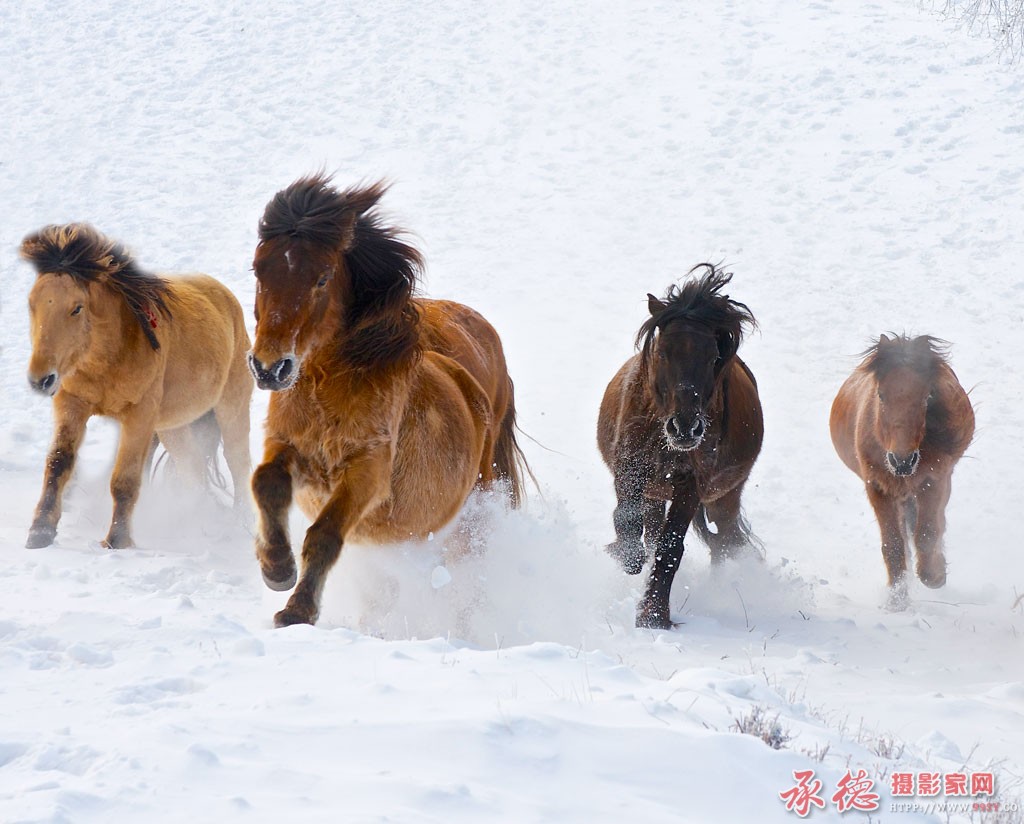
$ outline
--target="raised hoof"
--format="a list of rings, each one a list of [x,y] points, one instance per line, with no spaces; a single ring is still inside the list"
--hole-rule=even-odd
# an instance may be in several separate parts
[[[56,533],[55,529],[46,527],[42,528],[32,528],[29,533],[25,546],[30,549],[41,548],[49,546],[53,543]]]
[[[646,560],[646,553],[642,544],[627,544],[617,541],[606,546],[606,552],[619,563],[620,567],[629,575],[635,575],[640,573]]]
[[[276,580],[270,576],[266,571],[261,569],[261,573],[265,584],[270,590],[278,592],[286,591],[292,589],[295,585],[297,581],[297,569],[293,566],[285,578],[281,580]]]
[[[312,625],[315,619],[302,612],[297,611],[286,607],[286,608],[276,613],[274,617],[274,623],[276,628],[281,628],[298,624],[307,624]]]
[[[937,561],[918,565],[917,572],[919,580],[926,586],[932,589],[940,588],[946,584],[947,577],[945,560],[941,559]]]

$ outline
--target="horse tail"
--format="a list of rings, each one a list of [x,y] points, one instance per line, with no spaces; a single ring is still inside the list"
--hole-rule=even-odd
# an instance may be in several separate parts
[[[222,491],[227,492],[227,482],[220,468],[217,452],[222,443],[222,434],[213,409],[211,409],[190,425],[200,452],[206,464],[207,478],[211,484]]]
[[[747,518],[740,512],[737,517],[735,526],[740,538],[740,543],[734,548],[741,548],[745,545],[754,550],[762,560],[766,557],[766,549],[764,543],[753,531]],[[717,533],[711,531],[705,506],[701,503],[691,523],[692,528],[706,545],[711,547],[717,539]]]
[[[512,507],[519,508],[523,503],[525,496],[524,478],[528,476],[536,487],[537,481],[526,461],[524,453],[518,443],[516,435],[517,430],[513,383],[509,378],[509,402],[495,442],[494,462],[498,479],[508,483]]]

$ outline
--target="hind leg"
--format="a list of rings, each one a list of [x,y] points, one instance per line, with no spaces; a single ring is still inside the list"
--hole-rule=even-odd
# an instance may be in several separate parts
[[[250,435],[250,419],[248,397],[243,404],[237,400],[229,403],[222,401],[214,410],[221,432],[224,454],[232,480],[235,509],[240,510],[246,509],[249,501],[249,489],[251,470],[251,463],[249,439]]]
[[[719,563],[726,559],[732,559],[750,552],[760,557],[760,554],[750,539],[750,532],[743,519],[741,511],[741,498],[743,483],[716,500],[703,504],[708,526],[703,532],[709,546],[712,563]],[[699,511],[696,517],[702,517]]]
[[[204,457],[191,424],[171,429],[161,430],[157,434],[173,463],[177,482],[187,488],[204,488],[206,481],[206,470]]]
[[[946,526],[945,511],[951,492],[951,479],[947,478],[930,478],[917,493],[917,521],[914,527],[915,544],[917,552],[916,564],[917,574],[922,583],[931,588],[937,588],[946,584],[946,562],[942,542]]]

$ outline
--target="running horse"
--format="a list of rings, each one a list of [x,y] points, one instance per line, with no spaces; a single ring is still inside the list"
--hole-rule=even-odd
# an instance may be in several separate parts
[[[951,493],[951,477],[956,464],[973,439],[975,420],[971,402],[948,362],[948,346],[934,337],[883,336],[863,354],[863,361],[843,383],[833,403],[830,416],[831,438],[841,460],[863,481],[880,528],[882,553],[890,585],[889,608],[899,610],[907,605],[906,573],[908,548],[916,546],[916,575],[927,587],[938,588],[946,583],[946,562],[944,552],[945,512]]]
[[[721,292],[733,276],[706,262],[687,273],[696,276],[681,287],[671,286],[664,300],[648,294],[649,315],[635,339],[640,352],[627,361],[608,385],[600,407],[597,436],[600,453],[613,474],[617,502],[613,517],[616,539],[607,549],[629,574],[640,573],[650,553],[655,557],[646,590],[637,608],[636,626],[671,629],[669,596],[684,550],[684,537],[691,524],[709,546],[713,563],[759,547],[740,509],[741,493],[762,445],[763,421],[756,380],[736,353],[745,329],[756,324],[748,308]]]
[[[422,267],[421,254],[402,239],[401,230],[385,225],[376,208],[387,187],[381,183],[339,191],[325,175],[299,179],[271,199],[262,218],[254,260],[256,332],[249,363],[259,388],[272,390],[266,424],[264,456],[251,481],[259,516],[256,552],[266,585],[275,591],[294,590],[285,607],[275,615],[275,626],[317,622],[325,577],[348,541],[380,544],[425,537],[453,520],[474,488],[503,484],[515,506],[522,496],[523,457],[516,440],[513,389],[498,334],[480,314],[462,304],[413,296]],[[303,539],[299,579],[286,524],[292,497],[312,522]]]
[[[153,453],[155,432],[185,480],[204,482],[210,431],[223,440],[224,454],[233,479],[236,508],[245,502],[249,470],[249,409],[253,386],[245,361],[249,343],[240,304],[226,287],[206,275],[160,276],[143,271],[125,248],[87,224],[50,225],[24,238],[19,252],[38,272],[29,297],[32,352],[27,376],[33,389],[54,399],[55,434],[45,467],[43,488],[26,544],[31,549],[52,544],[61,513],[62,493],[71,474],[88,419],[94,415],[113,417],[122,427],[110,487],[114,503],[112,521],[103,545],[111,549],[132,546],[131,517],[139,492],[144,466]]]

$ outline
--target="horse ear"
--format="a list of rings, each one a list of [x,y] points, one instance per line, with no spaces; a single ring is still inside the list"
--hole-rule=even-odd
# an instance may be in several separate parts
[[[648,292],[648,305],[649,313],[653,316],[663,311],[668,305],[652,294]]]
[[[880,335],[879,342],[880,347],[891,343],[891,339],[884,333]]]
[[[341,253],[346,253],[352,250],[356,244],[355,229],[359,214],[355,209],[345,210],[341,220],[341,236],[340,249]]]

